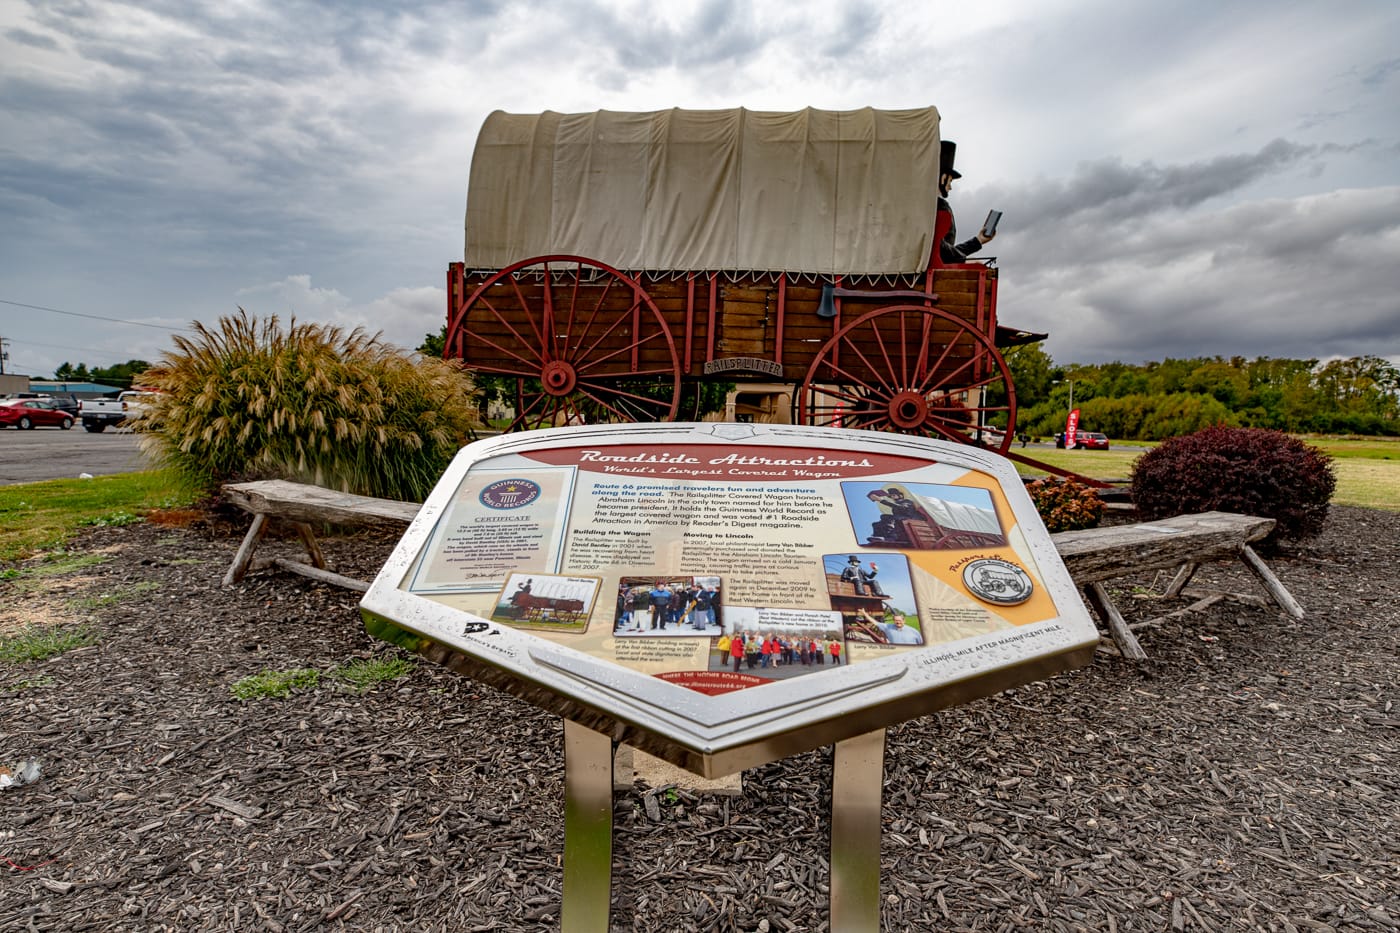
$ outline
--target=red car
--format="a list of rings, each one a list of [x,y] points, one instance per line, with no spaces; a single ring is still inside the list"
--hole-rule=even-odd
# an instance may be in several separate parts
[[[1111,447],[1109,440],[1105,434],[1098,432],[1080,431],[1075,434],[1075,443],[1073,449],[1094,449],[1107,450]],[[1056,434],[1056,448],[1065,448],[1064,433]]]
[[[11,426],[21,429],[32,429],[39,426],[57,426],[64,430],[70,429],[74,422],[73,416],[60,408],[57,402],[48,398],[36,398],[32,399],[15,399],[0,401],[0,427]]]

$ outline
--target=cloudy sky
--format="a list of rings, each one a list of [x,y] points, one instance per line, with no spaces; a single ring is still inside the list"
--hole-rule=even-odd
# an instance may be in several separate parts
[[[44,375],[64,360],[100,365],[159,357],[176,331],[236,311],[362,326],[410,348],[445,319],[444,269],[460,256],[468,170],[478,127],[492,109],[520,112],[744,107],[765,110],[938,107],[964,176],[952,200],[966,228],[993,206],[1006,212],[997,242],[1003,322],[1052,334],[1045,347],[1059,363],[1212,355],[1320,358],[1374,354],[1400,360],[1400,6],[1392,0],[1210,0],[1155,4],[1100,0],[985,0],[981,3],[770,0],[470,0],[397,4],[367,0],[146,0],[0,0],[0,333],[10,354],[5,371]]]

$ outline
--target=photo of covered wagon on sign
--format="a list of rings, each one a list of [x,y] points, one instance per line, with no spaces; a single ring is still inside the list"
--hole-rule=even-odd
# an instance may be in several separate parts
[[[878,430],[962,442],[1005,452],[1015,435],[1016,397],[1002,348],[1045,338],[997,322],[997,269],[989,263],[947,259],[938,247],[954,223],[938,192],[943,146],[936,107],[901,110],[695,111],[491,114],[483,124],[471,162],[463,260],[449,267],[445,356],[461,360],[495,396],[489,401],[510,418],[507,431],[597,423],[692,421],[714,418]]]
[[[513,573],[508,578],[499,596],[491,616],[492,621],[520,627],[560,630],[583,631],[597,596],[601,581],[597,578],[520,573]]]
[[[1007,541],[989,491],[980,488],[927,483],[895,483],[855,481],[842,483],[843,495],[857,540],[865,547],[917,550],[970,549],[1006,546]]]

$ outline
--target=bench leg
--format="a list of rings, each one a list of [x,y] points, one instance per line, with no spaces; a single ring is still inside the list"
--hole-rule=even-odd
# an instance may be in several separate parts
[[[241,544],[230,567],[223,580],[224,586],[239,582],[246,573],[254,550],[266,530],[267,518],[265,514],[255,513],[252,524]]]
[[[312,562],[313,566],[319,569],[326,569],[327,565],[311,526],[304,522],[292,522]]]
[[[1175,598],[1179,596],[1194,576],[1200,565],[1198,562],[1188,562],[1181,565],[1164,594],[1165,598]]]
[[[1095,610],[1103,619],[1115,643],[1124,656],[1137,661],[1147,660],[1147,655],[1126,622],[1113,603],[1106,589],[1100,583],[1094,582],[1084,586],[1085,596]]]
[[[1294,618],[1304,618],[1305,612],[1280,581],[1250,546],[1244,545],[1240,552],[1240,558],[1260,581],[1279,607]]]

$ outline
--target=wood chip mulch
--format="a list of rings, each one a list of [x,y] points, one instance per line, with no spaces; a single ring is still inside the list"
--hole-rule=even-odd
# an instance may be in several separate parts
[[[354,594],[269,570],[227,589],[219,583],[239,540],[226,529],[145,524],[91,530],[74,549],[108,560],[41,583],[25,574],[0,583],[0,633],[32,618],[91,625],[101,641],[46,661],[0,666],[0,766],[40,760],[38,781],[0,791],[0,930],[534,931],[559,928],[562,842],[562,726],[555,716],[430,664],[359,694],[328,674],[355,659],[404,656],[364,634]],[[1400,634],[1400,514],[1336,507],[1322,536],[1268,558],[1308,615],[1295,621],[1273,608],[1222,602],[1140,633],[1152,660],[1140,667],[1103,652],[1090,667],[888,730],[881,888],[884,930],[1303,931],[1400,930],[1400,698],[1396,695]],[[631,931],[827,930],[829,749],[746,771],[742,796],[727,798],[641,785],[616,796],[613,929]],[[322,671],[321,684],[280,699],[237,701],[229,687],[247,674],[298,667]],[[347,536],[324,542],[335,570],[370,577],[393,545],[386,537]],[[1168,581],[1149,577],[1111,587],[1131,622],[1187,605],[1154,597]],[[1242,568],[1222,563],[1202,569],[1195,584],[1260,592]],[[292,540],[267,542],[261,552],[297,553]]]

